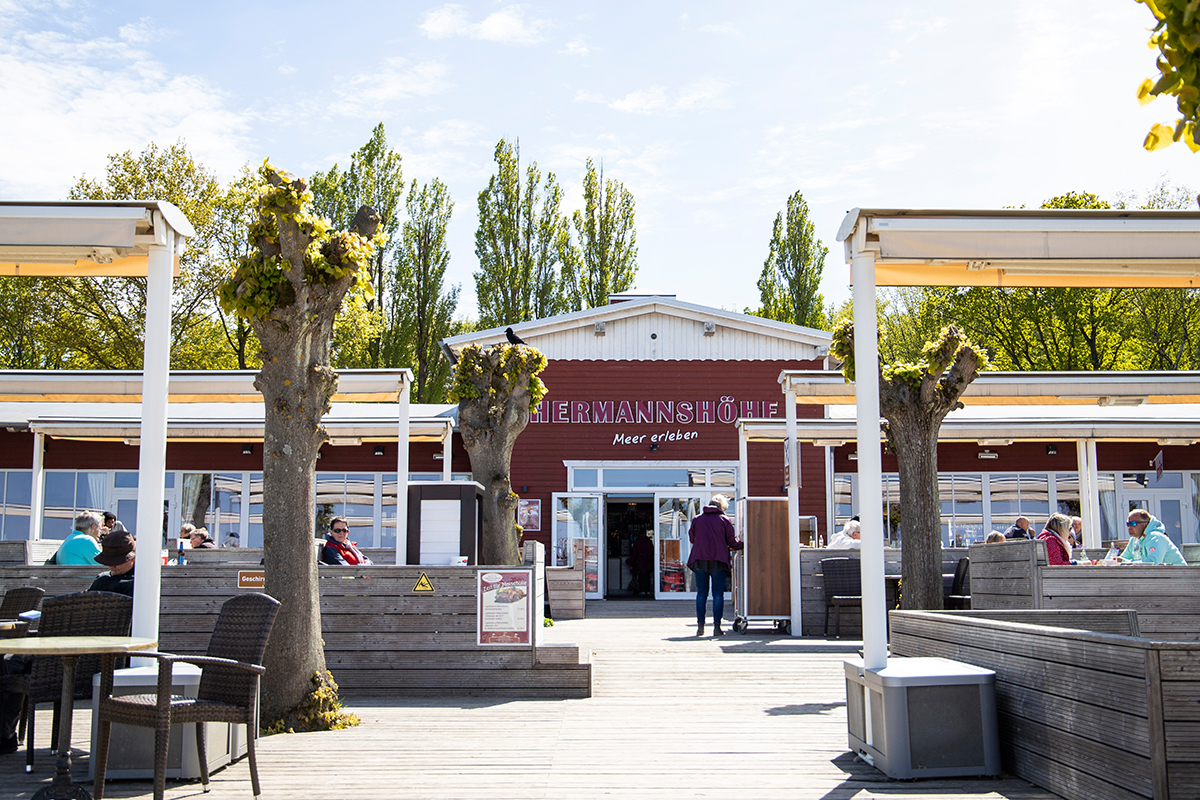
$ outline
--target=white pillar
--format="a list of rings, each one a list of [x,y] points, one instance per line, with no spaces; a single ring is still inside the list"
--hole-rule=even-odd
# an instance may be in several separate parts
[[[797,440],[796,396],[789,383],[785,385],[785,416],[787,437],[785,444],[789,468],[788,493],[788,516],[790,596],[791,633],[793,637],[802,637],[801,596],[801,563],[799,541],[799,507],[800,469]]]
[[[449,424],[444,431],[443,438],[443,453],[442,480],[447,481],[452,481],[452,443],[453,429],[452,424]]]
[[[1080,508],[1080,515],[1084,531],[1085,542],[1090,535],[1090,531],[1096,526],[1097,521],[1091,518],[1091,505],[1088,500],[1093,490],[1089,483],[1090,472],[1088,468],[1088,457],[1085,439],[1077,439],[1076,444],[1077,467]]]
[[[398,439],[397,454],[396,555],[395,564],[406,565],[408,521],[407,517],[408,501],[409,451],[409,393],[410,389],[408,375],[401,378],[398,389]]]
[[[170,345],[171,296],[174,258],[175,235],[157,211],[154,216],[155,229],[164,230],[164,243],[150,246],[147,283],[139,458],[136,562],[132,635],[157,640],[159,628],[160,589],[162,536]]]
[[[748,434],[743,424],[738,424],[739,444],[739,461],[738,480],[735,501],[748,498]]]
[[[29,538],[35,541],[41,539],[44,509],[44,464],[45,434],[35,431],[31,486]]]
[[[1101,508],[1099,495],[1098,470],[1098,464],[1095,439],[1088,439],[1086,443],[1087,457],[1087,465],[1089,492],[1086,499],[1091,525],[1085,524],[1084,537],[1087,548],[1100,549],[1102,540]],[[1120,533],[1114,538],[1122,538]],[[1081,495],[1081,506],[1084,501]]]
[[[879,395],[879,370],[874,253],[855,252],[852,265],[854,328],[855,387],[857,422],[859,507],[861,526],[862,617],[864,648],[864,665],[866,669],[881,669],[887,666],[887,628],[885,602],[882,505],[879,501],[882,495]]]

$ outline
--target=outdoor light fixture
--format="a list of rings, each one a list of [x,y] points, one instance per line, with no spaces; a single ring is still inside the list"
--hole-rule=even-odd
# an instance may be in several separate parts
[[[522,485],[521,489],[522,493],[528,493],[529,489],[529,485]]]
[[[381,445],[375,445],[373,450],[374,456],[384,456],[384,446],[380,444]]]
[[[858,461],[858,455],[857,451],[853,451],[847,455],[848,460],[854,461]]]
[[[650,450],[653,451],[657,451],[658,449],[658,444],[653,442],[650,446]]]
[[[1046,447],[1046,455],[1057,455],[1058,452],[1056,444],[1047,444]]]
[[[433,455],[433,459],[436,460],[444,460],[444,453],[440,452],[435,452]]]
[[[249,443],[243,444],[241,449],[242,455],[253,455],[253,446]]]
[[[977,456],[980,459],[998,459],[999,455],[997,452],[990,450],[983,450],[978,453]]]
[[[977,443],[981,446],[1007,446],[1013,443],[1013,439],[979,439]]]

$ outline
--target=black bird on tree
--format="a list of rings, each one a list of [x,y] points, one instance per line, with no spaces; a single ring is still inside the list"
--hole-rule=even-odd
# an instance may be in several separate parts
[[[512,327],[506,327],[505,333],[508,343],[515,345],[523,345],[526,343],[515,334]]]

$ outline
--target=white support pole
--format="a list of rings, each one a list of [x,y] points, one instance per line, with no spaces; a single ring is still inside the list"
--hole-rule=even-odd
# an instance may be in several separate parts
[[[158,639],[159,621],[162,533],[169,373],[171,304],[175,235],[157,211],[154,216],[155,229],[163,232],[160,243],[149,247],[140,432],[136,559],[132,636]]]
[[[396,565],[406,564],[408,525],[409,431],[409,394],[410,388],[408,378],[406,374],[401,380],[398,389],[398,435],[397,458],[396,545]]]
[[[442,477],[443,481],[452,481],[452,445],[453,429],[452,424],[448,424],[444,431],[443,438],[443,454]]]
[[[874,253],[856,251],[852,262],[854,330],[855,388],[857,420],[859,508],[861,525],[862,616],[865,669],[878,670],[887,666],[887,626],[886,622],[882,506],[882,479],[880,433],[878,336],[876,305]]]
[[[1089,485],[1089,473],[1087,462],[1086,439],[1079,439],[1075,441],[1076,447],[1078,483],[1080,506],[1080,515],[1084,531],[1085,540],[1090,537],[1092,530],[1097,522],[1091,518],[1091,504],[1087,501],[1093,490]]]
[[[1089,492],[1086,499],[1091,525],[1085,523],[1084,534],[1086,547],[1097,549],[1101,548],[1102,536],[1101,508],[1099,494],[1098,471],[1098,464],[1095,439],[1088,439],[1086,443]],[[1115,538],[1121,538],[1119,533]]]
[[[800,482],[797,440],[796,395],[789,385],[785,385],[785,414],[787,438],[785,444],[789,468],[788,493],[788,534],[789,538],[788,553],[789,559],[791,632],[793,637],[802,637],[801,598],[801,574],[799,538],[799,494]]]
[[[44,484],[45,480],[44,469],[45,434],[35,431],[31,485],[29,539],[35,541],[41,539],[44,510]]]
[[[737,489],[735,501],[748,498],[748,433],[743,425],[738,425],[739,440],[739,464]]]

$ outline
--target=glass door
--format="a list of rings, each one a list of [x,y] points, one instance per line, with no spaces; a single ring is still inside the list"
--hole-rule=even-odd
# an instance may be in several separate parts
[[[604,583],[601,532],[604,528],[603,519],[603,495],[583,493],[552,493],[552,506],[554,510],[552,538],[552,566],[574,566],[576,562],[576,551],[582,553],[584,561],[585,599],[602,599]]]
[[[692,520],[701,510],[708,498],[708,493],[689,493],[685,494],[660,492],[655,495],[656,522],[655,529],[655,544],[656,560],[655,575],[656,599],[694,599],[696,591],[692,572],[686,567],[690,551],[688,532]]]

